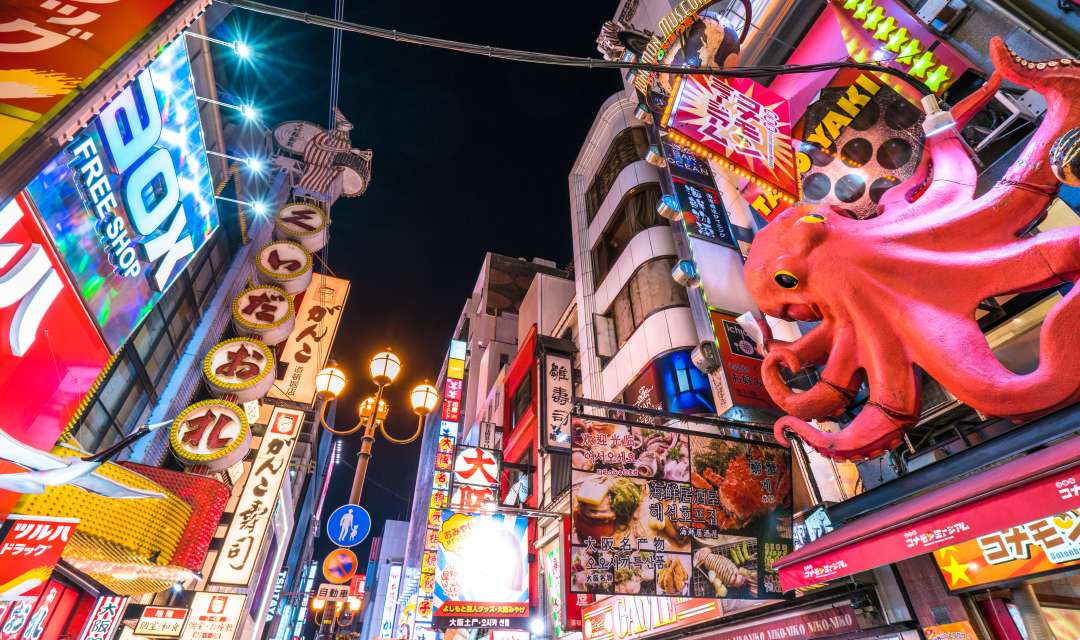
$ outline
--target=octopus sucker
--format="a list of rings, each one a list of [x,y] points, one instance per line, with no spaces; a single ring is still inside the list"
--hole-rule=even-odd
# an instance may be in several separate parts
[[[1072,343],[1080,332],[1080,287],[1074,287],[1048,314],[1041,329],[1039,368],[1023,376],[1007,370],[996,360],[975,320],[976,307],[987,298],[1075,281],[1080,273],[1080,228],[1065,228],[1022,237],[1016,234],[1044,215],[1059,185],[1048,163],[1049,148],[1067,131],[1080,126],[1080,63],[1067,59],[1035,62],[1022,58],[994,37],[989,48],[996,72],[984,86],[951,109],[958,126],[926,139],[927,167],[887,195],[874,218],[856,221],[820,205],[798,204],[778,216],[755,238],[745,267],[747,285],[763,313],[788,320],[820,320],[819,325],[794,342],[769,341],[762,375],[771,397],[789,414],[775,422],[774,433],[782,444],[791,432],[826,456],[844,460],[872,458],[901,445],[905,433],[916,424],[921,408],[917,370],[926,372],[964,402],[986,415],[1013,418],[1034,416],[1080,400],[1080,363]],[[1016,162],[996,186],[975,199],[973,187],[977,173],[957,130],[992,96],[1003,79],[1036,90],[1048,100],[1047,113]],[[807,421],[835,416],[846,408],[865,379],[870,397],[851,424],[835,433],[822,432]],[[794,370],[810,365],[822,365],[820,380],[809,392],[797,393],[784,384],[779,368]]]

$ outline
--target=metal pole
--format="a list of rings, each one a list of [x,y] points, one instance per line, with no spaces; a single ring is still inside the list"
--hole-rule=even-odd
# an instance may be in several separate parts
[[[349,503],[358,505],[361,496],[368,466],[372,453],[372,448],[375,438],[375,432],[379,408],[382,398],[385,385],[379,384],[371,415],[363,433],[357,465],[350,494]]]

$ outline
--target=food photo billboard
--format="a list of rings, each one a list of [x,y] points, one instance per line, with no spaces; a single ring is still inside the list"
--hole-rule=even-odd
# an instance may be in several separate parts
[[[469,515],[444,509],[439,536],[435,575],[433,626],[443,629],[472,628],[528,629],[529,617],[529,575],[528,522],[526,517],[505,514]]]
[[[688,430],[680,423],[661,427],[597,418],[576,417],[573,422],[570,592],[578,593],[713,598],[744,600],[783,598],[779,578],[771,563],[792,550],[791,458],[788,450],[773,444],[710,435]]]
[[[46,165],[25,189],[42,218],[85,303],[111,349],[115,352],[161,297],[219,225],[214,192],[184,38],[179,38],[163,48],[157,57]]]

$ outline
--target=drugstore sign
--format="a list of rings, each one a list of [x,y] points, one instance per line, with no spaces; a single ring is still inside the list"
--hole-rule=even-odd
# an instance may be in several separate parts
[[[164,48],[155,60],[134,79],[26,188],[109,346],[116,351],[178,276],[218,225],[213,188],[184,39],[180,38]]]

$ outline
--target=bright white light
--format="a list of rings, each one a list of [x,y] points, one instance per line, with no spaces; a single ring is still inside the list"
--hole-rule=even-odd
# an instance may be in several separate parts
[[[245,161],[248,167],[252,172],[257,173],[261,173],[265,167],[265,164],[262,159],[255,157],[249,157]]]
[[[245,43],[241,41],[234,42],[234,49],[237,55],[242,59],[246,60],[250,59],[252,54],[252,50],[250,46]]]
[[[183,591],[183,587],[182,583],[178,582],[174,583],[171,588],[175,593],[179,593]]]
[[[256,109],[250,105],[244,105],[240,107],[240,111],[244,118],[248,120],[254,120],[258,118],[258,113]]]
[[[185,195],[194,193],[197,189],[197,184],[189,178],[185,177],[177,177],[177,183],[180,190]]]
[[[530,633],[534,635],[542,635],[545,630],[545,626],[544,622],[541,618],[535,617],[530,620],[529,627]]]
[[[267,210],[265,204],[261,202],[252,202],[252,208],[255,214],[260,215],[260,216],[265,214]]]

